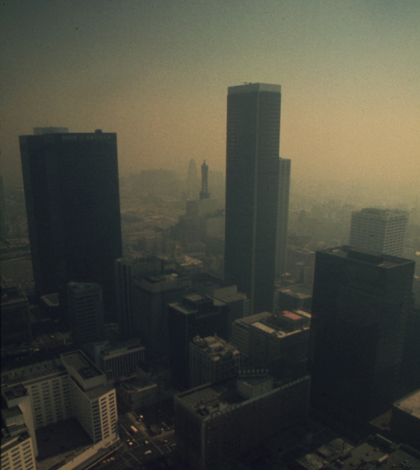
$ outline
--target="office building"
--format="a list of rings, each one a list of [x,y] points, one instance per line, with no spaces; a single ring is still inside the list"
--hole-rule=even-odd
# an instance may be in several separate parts
[[[404,349],[401,367],[401,378],[408,391],[413,391],[420,388],[420,319],[420,305],[412,305],[409,309],[406,333],[404,341]]]
[[[139,336],[146,351],[146,361],[149,362],[161,358],[169,354],[169,341],[170,331],[168,328],[168,305],[181,299],[183,295],[191,291],[192,281],[190,275],[186,274],[171,269],[159,274],[159,273],[136,277],[133,282],[133,307],[134,331],[138,332]]]
[[[413,281],[414,262],[406,259],[344,247],[317,251],[313,297],[309,361],[313,382],[312,397],[316,406],[332,410],[341,410],[364,417],[376,416],[389,407],[397,397],[396,390],[402,358],[408,311],[412,298],[411,290]]]
[[[311,315],[301,310],[285,311],[274,314],[266,312],[249,316],[235,321],[232,327],[232,342],[241,352],[244,366],[258,368],[268,368],[272,374],[278,377],[282,376],[286,373],[296,375],[301,375],[306,372]]]
[[[140,340],[136,339],[116,343],[112,343],[108,340],[87,345],[85,349],[91,356],[94,360],[95,364],[105,373],[108,380],[111,380],[135,373],[140,365],[145,362],[145,348],[141,344]]]
[[[138,277],[154,274],[160,275],[168,269],[174,269],[175,265],[162,257],[152,256],[146,257],[137,257],[139,258],[128,257],[117,259],[115,263],[116,277],[117,305],[118,321],[120,332],[125,338],[131,338],[137,336],[138,332],[133,305],[133,281]]]
[[[285,311],[270,315],[269,317],[254,322],[249,325],[249,349],[248,364],[252,367],[265,367],[269,369],[271,374],[277,377],[281,377],[287,374],[290,376],[298,376],[307,372],[307,363],[311,315],[299,309],[294,311]]]
[[[3,177],[0,173],[0,237],[3,239],[7,237],[8,230],[6,220],[6,204],[4,186],[4,182]]]
[[[270,312],[263,312],[256,314],[247,316],[247,317],[235,320],[232,325],[232,331],[231,342],[237,347],[240,352],[245,365],[249,365],[250,347],[250,340],[249,342],[250,334],[249,332],[251,323],[264,321],[272,315]]]
[[[2,283],[1,294],[1,341],[4,346],[25,341],[30,341],[31,337],[30,306],[24,293],[15,286],[8,286]]]
[[[177,439],[177,447],[181,457],[193,468],[199,470],[208,470],[218,468],[230,459],[257,446],[262,441],[272,435],[304,419],[308,410],[310,378],[306,376],[280,385],[275,383],[269,375],[254,370],[252,374],[245,371],[236,380],[198,387],[180,394],[174,398],[175,412],[175,431]]]
[[[189,386],[192,388],[208,383],[216,383],[236,376],[241,365],[241,360],[240,353],[235,347],[216,335],[203,338],[197,335],[189,344]]]
[[[408,213],[403,211],[397,210],[368,208],[352,213],[350,235],[350,245],[353,247],[396,256],[402,256],[403,253],[405,233],[408,222]]]
[[[282,275],[286,273],[287,238],[288,228],[289,195],[290,191],[291,160],[282,158],[280,158],[279,173],[278,207],[277,226],[277,238],[276,261],[276,278],[281,278]]]
[[[206,337],[217,334],[223,338],[227,338],[229,327],[228,305],[220,300],[196,293],[183,296],[180,302],[169,303],[168,310],[169,339],[170,355],[174,374],[174,378],[182,387],[188,387],[189,367],[189,343],[196,336]]]
[[[273,311],[278,219],[279,179],[279,166],[280,111],[281,93],[280,86],[259,83],[228,87],[227,108],[226,198],[225,249],[224,273],[226,281],[230,284],[237,284],[240,291],[246,293],[250,301],[250,312]]]
[[[127,380],[121,380],[117,389],[117,394],[120,401],[129,409],[133,411],[148,407],[163,401],[173,398],[172,379],[172,372],[165,364],[161,363],[155,368],[147,370],[139,367],[137,369],[136,377],[132,377]]]
[[[48,129],[44,132],[19,137],[29,234],[36,291],[40,296],[60,292],[60,302],[65,303],[66,283],[71,282],[96,282],[102,286],[106,316],[115,319],[115,286],[114,263],[122,254],[116,133],[103,133],[99,130],[94,133],[67,133],[62,129]]]
[[[99,341],[105,338],[104,312],[102,293],[102,289],[99,284],[91,283],[80,283],[72,282],[67,285],[67,291],[68,311],[72,332],[73,343],[80,346],[93,341]]]

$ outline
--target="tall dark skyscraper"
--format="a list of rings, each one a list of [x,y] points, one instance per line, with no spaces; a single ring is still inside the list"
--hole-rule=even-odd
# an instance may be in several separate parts
[[[322,407],[346,409],[349,413],[370,417],[381,413],[397,398],[396,393],[410,302],[415,262],[406,259],[345,247],[317,251],[312,308],[310,347],[310,364],[313,381],[312,388],[314,403]]]
[[[278,205],[277,232],[277,242],[276,265],[276,277],[279,278],[286,272],[287,236],[289,201],[291,166],[291,160],[280,158],[279,183]]]
[[[239,290],[245,292],[250,300],[250,312],[273,311],[274,287],[276,263],[277,223],[278,210],[280,115],[281,95],[281,87],[277,85],[255,83],[228,88],[227,109],[226,201],[225,252],[225,280],[229,283],[238,285]]]
[[[68,133],[62,128],[57,130],[48,128],[44,134],[37,128],[37,135],[20,136],[20,144],[28,224],[36,291],[41,295],[58,292],[64,301],[67,282],[95,282],[102,285],[105,310],[108,317],[115,315],[115,285],[114,262],[122,253],[116,133]]]

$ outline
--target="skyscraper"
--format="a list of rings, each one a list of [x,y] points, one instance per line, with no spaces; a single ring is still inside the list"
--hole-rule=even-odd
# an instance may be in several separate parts
[[[286,272],[287,236],[289,201],[291,166],[291,160],[280,158],[279,181],[278,207],[277,230],[277,242],[276,265],[276,277],[279,278]]]
[[[57,133],[50,127],[45,135],[37,129],[38,135],[20,136],[20,144],[28,225],[36,290],[41,295],[59,292],[63,301],[67,282],[98,282],[103,288],[104,304],[109,316],[114,316],[115,294],[114,261],[122,256],[118,171],[116,134],[97,131],[93,133],[66,133],[61,127]]]
[[[273,310],[277,233],[279,175],[279,149],[281,89],[279,85],[256,83],[228,88],[227,109],[226,201],[225,252],[225,279],[228,283],[237,284],[239,289],[247,294],[250,301],[250,313]]]
[[[408,213],[404,211],[369,208],[365,208],[360,211],[352,212],[350,236],[350,245],[356,248],[360,248],[390,255],[401,256],[403,252],[405,231],[408,223]]]
[[[322,407],[336,407],[367,417],[382,413],[396,398],[396,388],[402,357],[408,310],[410,304],[414,269],[414,261],[346,247],[317,251],[313,294],[309,360],[313,383],[312,391],[315,404]]]

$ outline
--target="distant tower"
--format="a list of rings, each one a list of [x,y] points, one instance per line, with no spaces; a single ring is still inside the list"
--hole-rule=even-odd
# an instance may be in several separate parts
[[[228,88],[227,109],[226,201],[225,250],[225,281],[231,284],[237,284],[240,291],[245,292],[250,300],[250,313],[273,311],[276,258],[279,176],[280,105],[281,101],[281,87],[277,85],[255,83]]]
[[[280,158],[279,183],[278,205],[277,228],[277,241],[276,264],[276,278],[280,278],[286,271],[287,236],[288,230],[288,221],[289,199],[290,186],[291,166],[291,160]]]
[[[68,302],[68,307],[72,331],[73,343],[81,346],[90,342],[99,341],[104,339],[104,315],[102,295],[102,290],[100,284],[90,283],[75,283],[73,282],[68,284],[67,288]]]
[[[191,159],[188,166],[187,181],[186,179],[188,196],[190,197],[194,197],[195,198],[198,191],[199,185],[198,175],[196,163],[194,159]]]
[[[210,198],[210,194],[208,191],[208,164],[207,166],[205,159],[201,167],[202,177],[202,188],[200,194],[200,199],[208,199]]]
[[[370,208],[366,208],[352,213],[350,236],[350,246],[396,256],[401,256],[403,252],[405,232],[408,222],[408,213],[404,211]]]
[[[38,294],[43,295],[59,292],[61,300],[65,303],[66,284],[71,281],[100,283],[103,288],[104,302],[109,319],[115,317],[115,282],[114,263],[122,254],[117,148],[117,137],[115,133],[69,133],[63,128],[47,128],[44,133],[42,129],[35,129],[35,135],[20,136],[20,146],[27,216],[35,285]]]

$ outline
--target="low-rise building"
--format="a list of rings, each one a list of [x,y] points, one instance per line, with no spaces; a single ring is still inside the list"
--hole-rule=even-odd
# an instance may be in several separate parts
[[[111,343],[109,340],[90,344],[85,348],[90,354],[94,360],[95,364],[105,373],[108,380],[113,380],[136,372],[139,365],[145,362],[145,349],[141,344],[140,340],[135,339],[117,343]]]
[[[189,343],[195,336],[199,335],[203,337],[216,334],[222,338],[227,339],[229,327],[229,308],[226,303],[211,297],[195,293],[193,294],[185,295],[180,302],[172,303],[168,305],[168,319],[169,329],[171,333],[169,338],[170,342],[170,351],[174,378],[178,384],[184,387],[188,387],[189,367]]]
[[[292,311],[285,311],[275,314],[264,312],[235,321],[232,330],[232,342],[240,351],[244,359],[243,364],[248,367],[269,368],[271,373],[279,376],[289,373],[300,375],[306,371],[306,367],[308,352],[309,336],[311,315],[301,309]]]
[[[295,284],[295,285],[279,288],[276,292],[277,301],[276,302],[276,307],[278,311],[289,310],[301,309],[310,312],[312,305],[312,284],[309,286],[302,284]]]
[[[240,353],[235,347],[216,335],[203,338],[197,336],[190,342],[189,349],[189,383],[191,388],[207,383],[214,383],[231,378],[236,376],[241,365]]]
[[[127,380],[121,381],[117,389],[118,397],[125,406],[132,411],[144,408],[160,402],[172,397],[173,393],[170,388],[171,376],[170,369],[163,366],[151,371],[146,371],[141,368],[137,368],[136,376]]]
[[[221,463],[256,446],[265,438],[301,420],[306,416],[308,409],[310,378],[306,376],[287,383],[276,383],[264,372],[254,370],[245,372],[236,380],[194,388],[175,397],[175,429],[180,456],[195,469],[206,470],[218,468]]]

